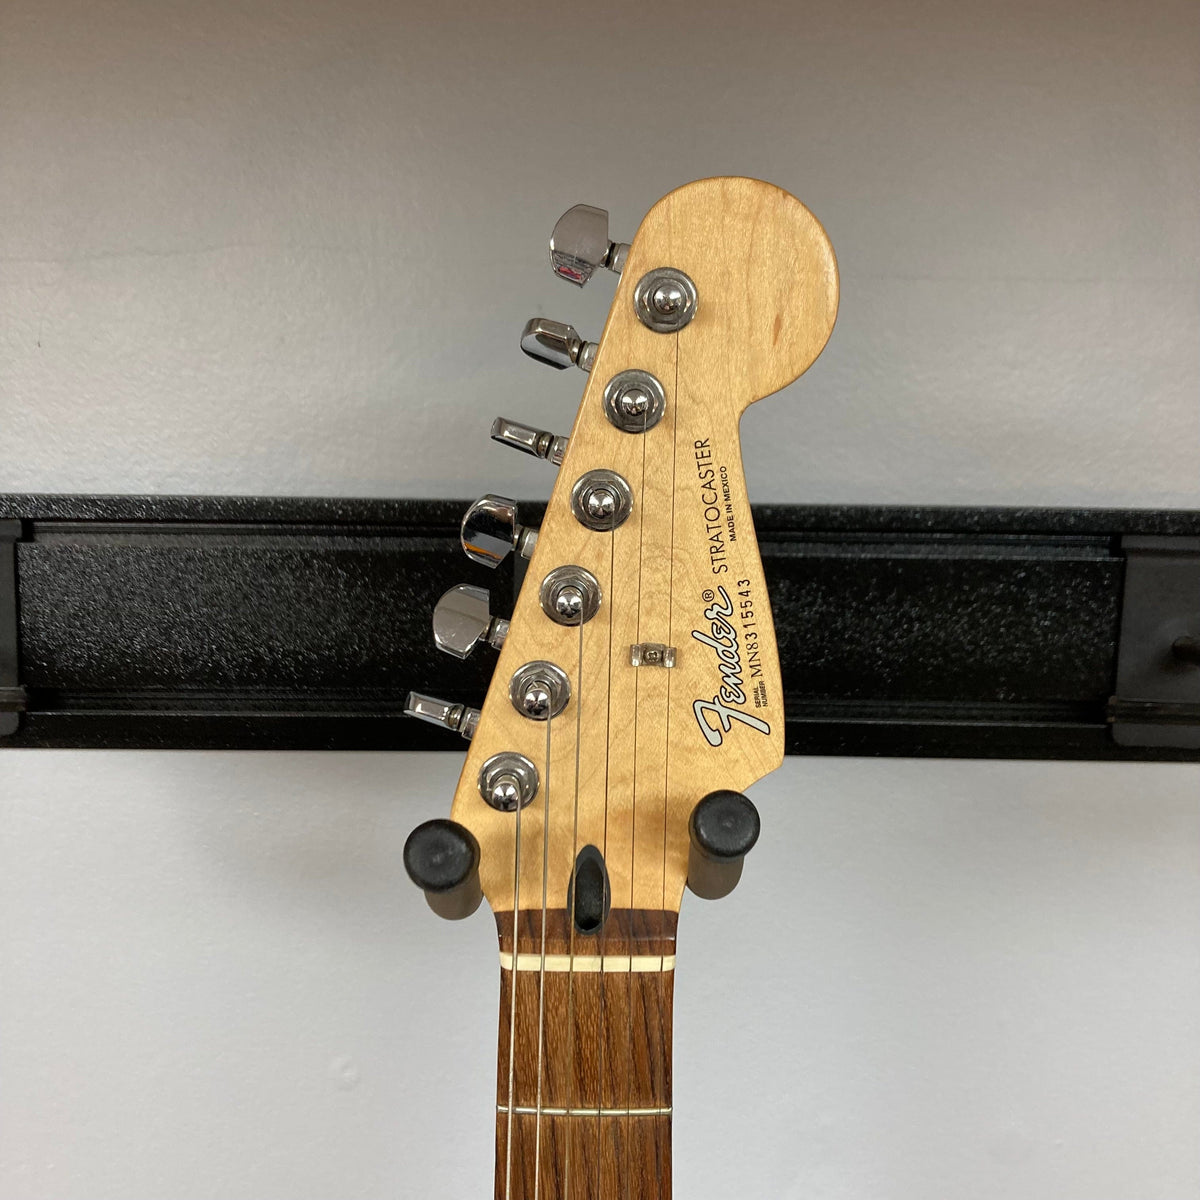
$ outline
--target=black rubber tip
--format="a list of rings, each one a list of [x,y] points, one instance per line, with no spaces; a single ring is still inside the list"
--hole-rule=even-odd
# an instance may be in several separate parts
[[[745,856],[754,846],[759,836],[761,827],[759,815],[753,803],[743,794],[730,790],[719,790],[708,794],[697,803],[691,818],[691,837],[698,849],[708,857],[723,860],[736,860]]]
[[[425,822],[415,828],[407,839],[403,853],[404,866],[412,881],[427,892],[436,894],[450,892],[464,884],[477,870],[480,858],[480,848],[474,836],[464,827],[449,819],[437,818]]]

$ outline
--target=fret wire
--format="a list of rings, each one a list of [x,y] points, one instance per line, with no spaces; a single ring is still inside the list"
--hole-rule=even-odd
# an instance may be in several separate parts
[[[653,1108],[620,1108],[608,1109],[600,1108],[600,1115],[605,1118],[644,1117],[658,1117],[671,1115],[673,1109],[669,1106]],[[554,1117],[562,1116],[590,1118],[598,1113],[595,1107],[565,1109],[559,1108],[543,1107],[540,1111],[543,1116]],[[536,1107],[518,1106],[513,1109],[515,1115],[535,1115],[539,1111]],[[497,1113],[506,1113],[507,1109],[502,1105],[497,1105]]]

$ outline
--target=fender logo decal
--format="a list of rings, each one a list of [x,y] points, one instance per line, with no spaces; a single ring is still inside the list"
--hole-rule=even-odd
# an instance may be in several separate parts
[[[713,601],[704,611],[704,618],[710,624],[707,632],[692,630],[692,638],[713,649],[716,655],[722,683],[711,700],[698,699],[693,702],[693,710],[698,726],[711,746],[720,746],[736,720],[763,734],[770,734],[770,725],[765,721],[733,707],[745,704],[747,699],[742,680],[743,673],[738,632],[729,619],[734,615],[734,605],[724,587],[717,587],[715,596],[706,591],[705,598]]]

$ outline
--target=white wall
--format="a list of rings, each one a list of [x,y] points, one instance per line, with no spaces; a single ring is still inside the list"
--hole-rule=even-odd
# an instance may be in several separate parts
[[[0,490],[166,491],[405,495],[546,494],[547,470],[486,442],[494,413],[567,427],[582,380],[537,369],[515,350],[523,319],[541,312],[599,331],[612,284],[574,293],[546,270],[544,240],[557,213],[579,200],[606,205],[623,232],[670,186],[708,173],[754,173],[795,191],[827,225],[842,264],[842,315],[827,353],[798,385],[753,409],[744,426],[756,500],[1200,505],[1200,12],[1192,2],[941,3],[540,5],[7,0],[0,8]],[[737,893],[721,905],[686,904],[677,992],[677,1195],[910,1200],[962,1196],[1030,1200],[1182,1200],[1200,1195],[1199,772],[1195,767],[794,760],[755,791],[767,832]],[[399,852],[410,825],[447,808],[458,756],[0,754],[0,1198],[271,1200],[489,1195],[496,990],[493,938],[485,915],[454,928],[435,921],[401,873]],[[701,1055],[716,1025],[725,1053]]]

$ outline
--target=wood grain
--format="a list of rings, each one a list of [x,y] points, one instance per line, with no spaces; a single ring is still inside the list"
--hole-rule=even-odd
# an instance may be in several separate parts
[[[839,289],[833,251],[819,223],[799,201],[777,187],[747,178],[696,181],[667,195],[645,218],[632,244],[522,590],[455,796],[452,817],[472,831],[481,845],[480,880],[517,970],[503,969],[498,1071],[496,1196],[505,1200],[606,1200],[670,1197],[671,1017],[675,923],[687,875],[689,818],[697,801],[718,787],[741,790],[780,764],[784,750],[783,696],[773,625],[743,477],[738,428],[745,407],[796,379],[822,351],[835,319]],[[700,301],[693,321],[677,333],[655,334],[634,314],[633,290],[645,272],[665,265],[683,270],[695,281]],[[630,367],[652,372],[663,386],[667,402],[662,422],[642,434],[619,431],[603,415],[603,388],[615,374]],[[582,947],[566,916],[568,889],[579,850],[596,846],[607,868],[613,912],[599,935]],[[598,614],[581,627],[560,627],[540,610],[537,592],[548,571],[565,564],[582,565],[600,581],[603,597]],[[612,530],[589,531],[570,513],[570,489],[586,470],[615,470],[629,483],[634,500],[630,519]],[[530,805],[516,814],[493,811],[476,785],[482,762],[500,751],[518,751],[537,765],[542,787]],[[539,724],[516,712],[507,695],[518,667],[539,658],[558,664],[571,682],[571,699],[558,718]],[[631,667],[630,646],[644,641],[675,648],[675,667]],[[548,970],[545,955],[564,956],[566,969]],[[537,954],[538,969],[519,970],[526,954]]]
[[[689,815],[697,800],[716,787],[741,790],[780,764],[783,752],[783,697],[773,628],[742,470],[737,424],[745,407],[801,375],[825,345],[837,310],[837,274],[832,248],[819,223],[799,201],[777,187],[747,178],[699,180],[667,195],[645,218],[632,244],[528,572],[455,796],[452,817],[473,831],[482,848],[481,885],[495,912],[540,907],[544,886],[551,907],[562,907],[577,850],[591,842],[605,855],[615,908],[677,911],[686,877]],[[683,269],[695,281],[700,299],[695,319],[677,334],[658,334],[643,326],[633,311],[632,291],[643,273],[666,264]],[[666,389],[666,415],[646,434],[628,434],[610,424],[603,414],[603,387],[617,371],[634,367],[651,371]],[[569,490],[581,474],[596,467],[617,470],[633,488],[633,515],[613,532],[588,531],[570,513]],[[542,792],[518,817],[490,809],[477,790],[478,769],[487,757],[505,749],[526,754],[542,773]],[[551,568],[572,563],[586,567],[602,584],[600,612],[580,629],[556,625],[538,607],[538,585]],[[573,691],[569,705],[549,726],[518,715],[506,694],[513,671],[533,659],[549,659],[567,672]],[[693,706],[722,696],[722,661],[692,633],[713,635],[713,604],[732,610],[717,640],[736,630],[735,654],[745,701],[727,705],[729,730],[709,714],[720,744],[710,744]],[[629,646],[645,640],[676,647],[674,669],[629,666]]]
[[[502,969],[497,1080],[496,1198],[504,1200],[615,1200],[619,1197],[670,1198],[672,970],[633,971],[618,969],[581,973]],[[675,913],[613,911],[599,935],[572,935],[566,911],[546,913],[546,937],[541,936],[541,912],[523,912],[514,947],[512,914],[498,914],[501,951],[529,956],[585,954],[615,960],[674,957]]]

